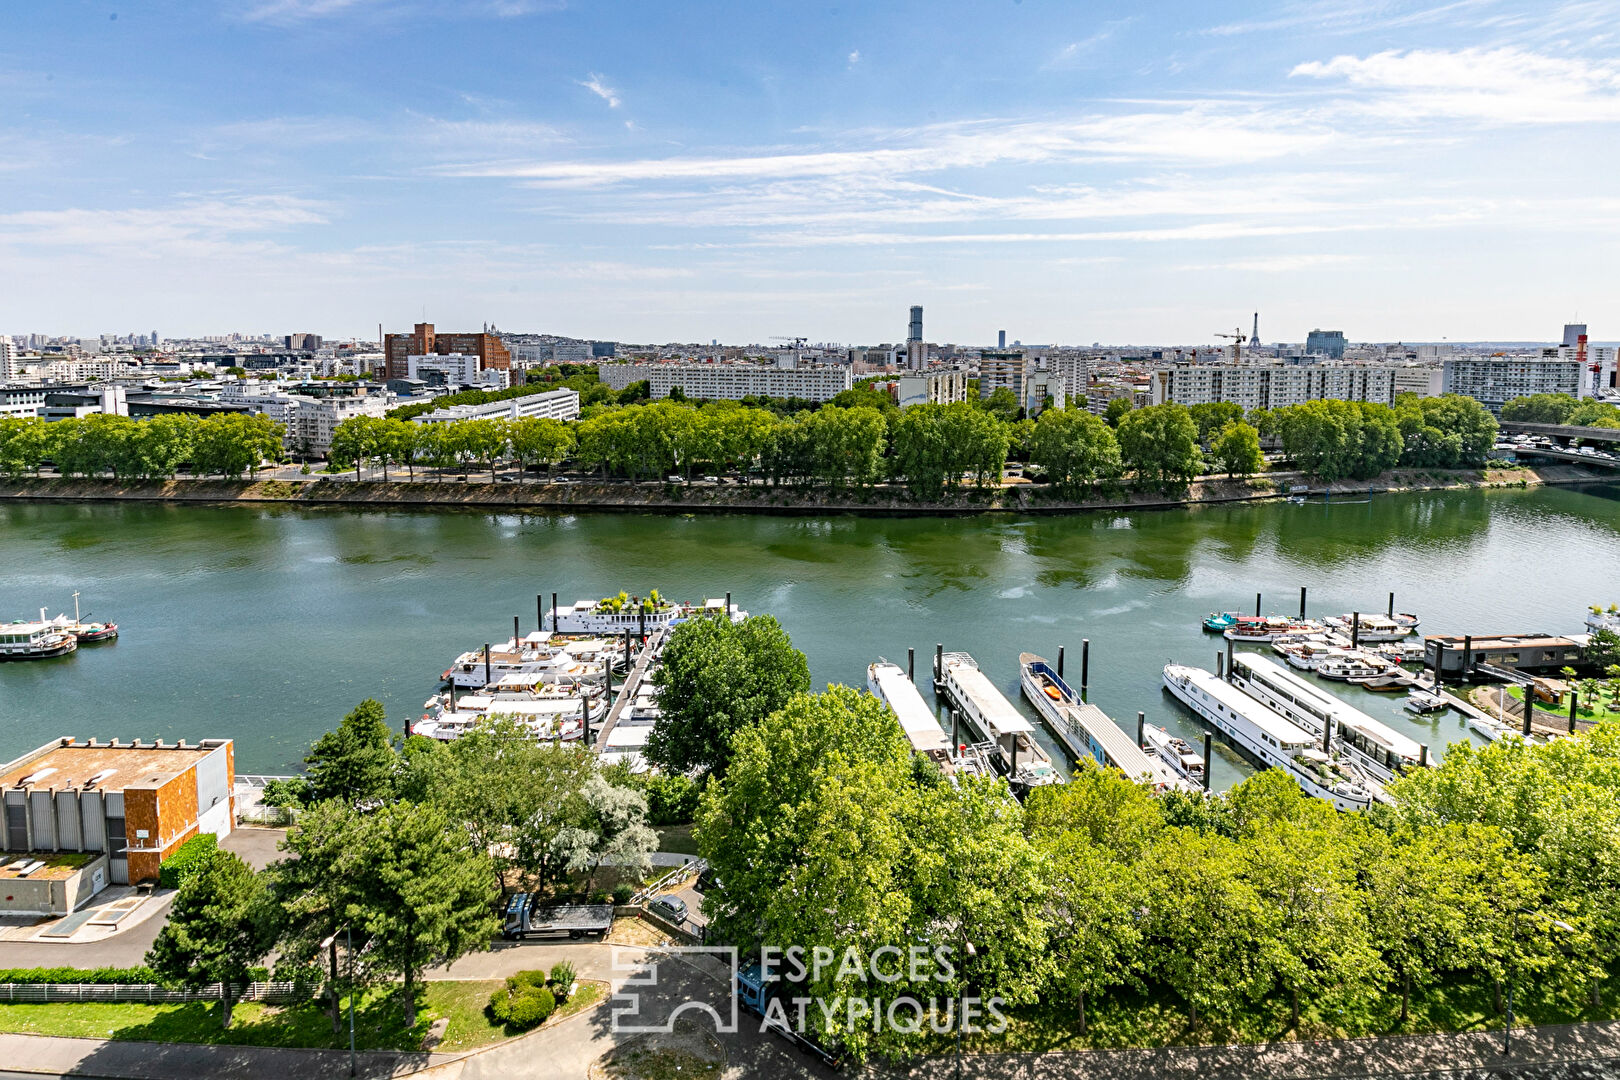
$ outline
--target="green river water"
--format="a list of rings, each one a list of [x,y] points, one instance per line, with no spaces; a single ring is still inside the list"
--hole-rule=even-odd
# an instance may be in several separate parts
[[[808,656],[815,683],[864,684],[866,665],[880,655],[902,662],[914,646],[922,690],[934,642],[969,652],[1019,707],[1017,653],[1068,650],[1069,680],[1077,683],[1081,638],[1091,639],[1090,698],[1133,733],[1136,710],[1194,741],[1203,729],[1160,689],[1160,668],[1171,659],[1212,668],[1220,639],[1201,633],[1198,620],[1209,610],[1251,609],[1260,590],[1270,611],[1297,611],[1299,586],[1309,586],[1311,614],[1383,610],[1392,589],[1399,609],[1420,614],[1425,632],[1580,631],[1586,604],[1620,601],[1620,487],[1400,494],[1327,504],[1244,504],[1202,509],[1029,518],[829,518],[516,513],[8,502],[0,506],[0,619],[70,611],[75,589],[88,613],[120,623],[122,638],[58,660],[0,664],[0,761],[62,734],[103,738],[234,738],[238,772],[293,772],[309,743],[366,695],[382,700],[396,726],[417,711],[455,654],[508,636],[513,614],[534,629],[536,593],[556,591],[566,600],[654,588],[680,600],[731,593],[746,611],[776,615]],[[1401,699],[1331,683],[1333,690],[1442,753],[1445,743],[1470,737],[1456,713],[1415,720],[1399,710]],[[1249,770],[1224,748],[1213,771],[1216,787],[1229,786]]]

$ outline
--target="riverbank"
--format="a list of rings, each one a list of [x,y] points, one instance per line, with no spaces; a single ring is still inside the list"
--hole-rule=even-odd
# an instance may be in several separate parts
[[[277,503],[379,507],[474,507],[686,513],[851,514],[878,516],[928,516],[996,513],[1065,514],[1099,510],[1160,509],[1272,499],[1303,493],[1316,498],[1421,491],[1601,483],[1609,476],[1569,464],[1512,469],[1396,470],[1370,481],[1342,481],[1327,485],[1292,472],[1234,480],[1211,478],[1194,481],[1181,496],[1142,492],[1084,500],[1064,500],[1046,486],[1020,483],[982,492],[970,490],[942,500],[920,501],[887,484],[866,492],[833,493],[782,487],[608,482],[548,483],[445,480],[353,480],[319,475],[257,480],[174,479],[130,482],[79,478],[24,478],[0,480],[0,499],[83,501],[131,501],[193,503]]]

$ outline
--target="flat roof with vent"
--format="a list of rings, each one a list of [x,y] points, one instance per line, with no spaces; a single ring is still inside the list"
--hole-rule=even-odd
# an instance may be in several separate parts
[[[0,779],[0,789],[22,787],[24,780],[37,777],[32,786],[43,788],[82,788],[93,778],[98,778],[92,789],[113,791],[161,786],[217,749],[219,744],[207,746],[118,746],[69,743],[47,749],[8,767]]]

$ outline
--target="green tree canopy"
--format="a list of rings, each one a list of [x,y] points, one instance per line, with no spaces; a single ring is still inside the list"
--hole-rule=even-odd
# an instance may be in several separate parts
[[[167,920],[146,955],[146,963],[161,979],[193,987],[219,982],[222,1025],[229,1028],[239,985],[251,981],[253,970],[271,950],[273,931],[263,882],[238,855],[216,849],[204,864],[188,876],[178,890]]]
[[[367,698],[343,718],[338,727],[317,740],[304,760],[308,767],[309,797],[314,802],[336,799],[355,807],[384,802],[392,794],[399,763],[382,705],[374,699]]]
[[[1075,409],[1048,409],[1041,414],[1030,437],[1030,461],[1043,467],[1049,479],[1070,497],[1080,497],[1091,492],[1096,484],[1117,478],[1121,467],[1119,448],[1112,431],[1105,422],[1087,412]]]
[[[1130,411],[1120,419],[1117,431],[1121,457],[1125,466],[1134,472],[1141,483],[1166,491],[1189,483],[1197,474],[1201,464],[1196,427],[1187,409],[1173,402]]]

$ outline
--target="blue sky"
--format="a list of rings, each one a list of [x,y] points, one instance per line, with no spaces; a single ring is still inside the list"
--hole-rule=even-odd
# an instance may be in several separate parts
[[[482,325],[632,341],[759,341],[778,334],[852,343],[900,340],[910,303],[923,303],[930,340],[983,343],[1002,327],[1023,342],[1199,343],[1260,313],[1262,339],[1299,341],[1312,326],[1343,328],[1352,340],[1556,339],[1561,322],[1580,316],[1599,340],[1620,335],[1620,4],[1610,0],[1120,4],[1004,0],[982,3],[614,3],[595,0],[243,0],[187,4],[12,0],[0,9],[0,331],[213,333],[234,330],[370,334],[426,318],[450,330]]]

